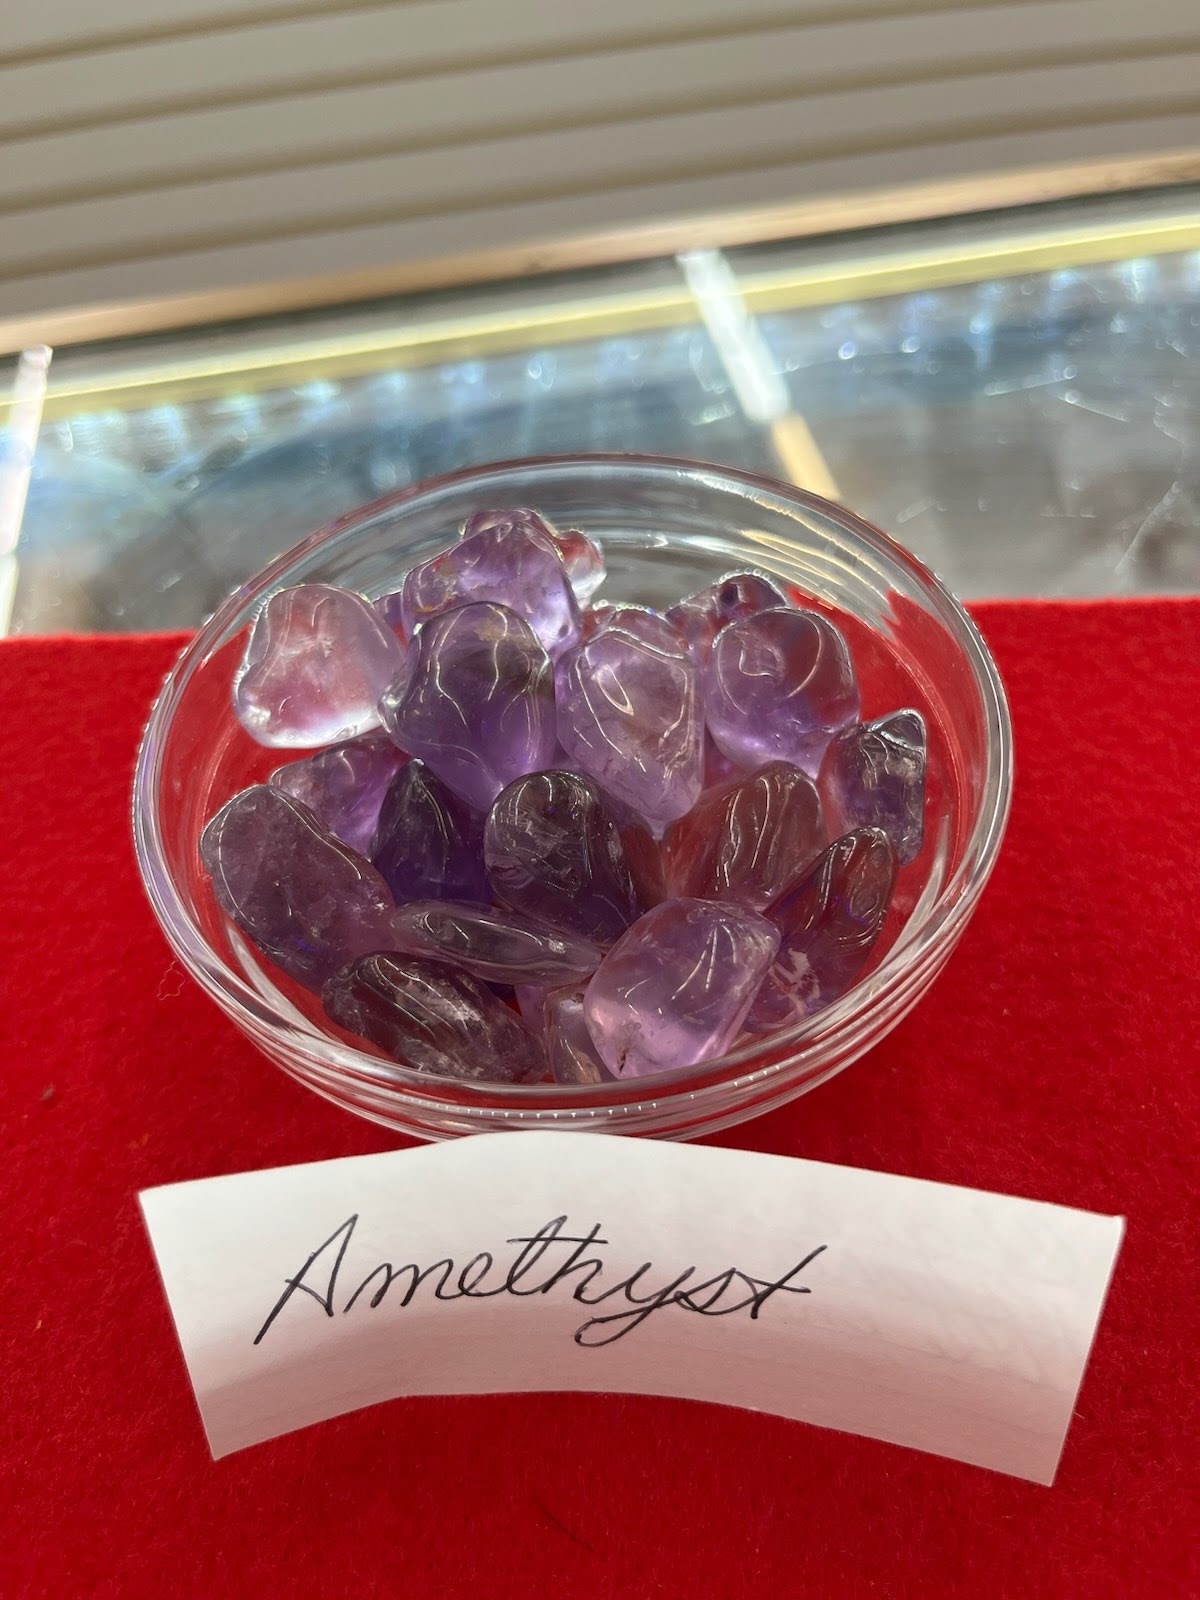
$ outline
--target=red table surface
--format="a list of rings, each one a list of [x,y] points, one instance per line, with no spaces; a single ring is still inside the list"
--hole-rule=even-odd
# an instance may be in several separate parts
[[[1010,690],[1018,751],[1016,801],[1003,855],[970,930],[932,993],[880,1047],[817,1093],[719,1137],[725,1143],[852,1164],[1128,1215],[1128,1231],[1055,1487],[1050,1490],[895,1447],[737,1411],[648,1398],[553,1396],[398,1400],[211,1463],[135,1202],[140,1188],[219,1173],[387,1149],[393,1137],[323,1103],[260,1058],[172,961],[140,891],[128,831],[130,775],[141,724],[181,638],[18,640],[0,645],[0,836],[4,841],[0,951],[6,1083],[0,1115],[7,1157],[0,1332],[6,1402],[0,1432],[0,1592],[17,1596],[552,1596],[556,1597],[1194,1595],[1197,1279],[1194,1189],[1198,1090],[1200,601],[991,604],[975,608]]]

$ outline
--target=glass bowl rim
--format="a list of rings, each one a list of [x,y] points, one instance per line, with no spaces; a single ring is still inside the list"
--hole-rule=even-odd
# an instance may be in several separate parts
[[[842,1034],[898,1000],[907,986],[917,986],[926,957],[959,935],[995,865],[1011,805],[1013,773],[1012,726],[1003,683],[983,637],[963,605],[924,563],[887,534],[836,502],[761,474],[695,459],[632,453],[598,452],[527,457],[482,463],[425,479],[354,508],[289,547],[232,591],[180,652],[161,687],[143,730],[133,778],[132,817],[135,852],[146,895],[173,952],[203,989],[253,1037],[286,1035],[288,1050],[307,1059],[320,1075],[336,1067],[391,1093],[417,1099],[428,1113],[469,1114],[498,1099],[516,1112],[577,1106],[580,1112],[620,1107],[632,1113],[638,1104],[714,1087],[735,1092],[796,1064],[807,1048],[824,1053]],[[835,1002],[790,1028],[742,1045],[713,1060],[644,1078],[594,1085],[464,1083],[452,1080],[461,1101],[435,1098],[440,1079],[384,1060],[311,1028],[306,1018],[277,1011],[210,944],[184,904],[167,860],[157,802],[167,736],[192,677],[250,602],[271,590],[302,558],[356,526],[442,490],[538,469],[596,469],[681,473],[767,494],[801,509],[827,517],[907,574],[936,608],[967,662],[984,710],[986,767],[979,812],[956,869],[941,886],[911,937],[889,951],[881,963]]]

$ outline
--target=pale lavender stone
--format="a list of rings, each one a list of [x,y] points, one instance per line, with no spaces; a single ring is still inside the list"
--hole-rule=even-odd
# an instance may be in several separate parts
[[[731,574],[685,598],[666,611],[665,617],[679,629],[698,663],[707,663],[715,637],[725,627],[763,610],[789,607],[788,598],[773,581],[755,572],[738,572]]]
[[[703,720],[696,668],[676,631],[661,618],[634,608],[618,608],[595,635],[583,643],[560,666],[558,674],[558,738],[572,765],[593,775],[610,793],[657,828],[690,810],[701,789],[704,757]]]
[[[526,619],[546,650],[554,655],[574,645],[580,634],[580,612],[561,554],[550,537],[528,523],[504,519],[478,528],[472,518],[460,542],[406,574],[401,591],[401,619],[406,636],[411,640],[422,623],[469,602],[492,602],[506,607]]]
[[[809,868],[828,842],[816,787],[809,775],[786,763],[776,762],[703,794],[693,810],[673,824],[664,841],[671,895],[728,901],[761,911]]]
[[[586,988],[584,1011],[589,1033],[603,1062],[618,1078],[642,1076],[693,1065],[720,1055],[734,1039],[780,946],[780,930],[756,912],[708,900],[682,899],[664,902],[637,921],[610,951]]]
[[[582,531],[575,529],[560,529],[530,508],[506,508],[475,513],[464,527],[464,536],[505,525],[521,526],[549,538],[559,552],[575,594],[581,605],[586,604],[602,583],[606,574],[606,564],[602,549]]]
[[[395,777],[382,802],[368,855],[388,884],[398,904],[414,900],[440,898],[471,901],[488,897],[489,889],[483,854],[484,817],[451,791],[423,761],[413,760]]]
[[[284,748],[313,748],[362,734],[379,726],[378,698],[404,665],[404,647],[369,603],[357,594],[324,584],[305,584],[273,594],[256,618],[233,689],[235,713],[244,728],[262,745]]]
[[[870,956],[885,923],[897,872],[895,853],[886,834],[877,829],[863,829],[839,838],[822,856],[809,874],[768,909],[768,917],[782,930],[782,945],[747,1018],[747,1027],[756,1032],[772,1031],[798,1023],[838,998],[853,984]]]
[[[491,886],[497,898],[533,921],[604,944],[611,944],[642,911],[613,808],[592,779],[571,771],[550,770],[521,777],[500,793],[488,816],[483,849]]]
[[[723,629],[715,638],[708,666],[705,704],[708,728],[724,755],[749,770],[773,760],[784,760],[815,776],[832,735],[858,717],[860,697],[849,652],[842,634],[826,618],[812,611],[783,608],[758,612]]]
[[[332,975],[322,990],[323,1008],[336,1024],[376,1045],[395,1061],[420,1071],[466,1081],[501,1083],[528,1083],[545,1077],[546,1061],[541,1043],[507,1005],[471,976],[443,964],[385,952],[369,954]]]
[[[534,924],[510,911],[474,903],[426,900],[399,908],[392,922],[393,945],[413,954],[448,962],[488,982],[503,984],[562,985],[591,973],[600,962],[601,949],[589,941]]]
[[[470,806],[485,812],[502,788],[516,778],[549,765],[555,749],[553,672],[547,655],[526,622],[502,605],[481,603],[463,606],[425,623],[410,649],[408,665],[384,694],[380,707],[386,729],[400,748],[421,759]]]
[[[353,849],[368,855],[381,807],[390,782],[409,759],[398,749],[385,732],[377,731],[330,747],[314,755],[279,767],[270,776],[268,781],[308,807],[327,830]]]
[[[395,904],[386,884],[369,862],[328,833],[309,809],[278,788],[263,783],[238,793],[207,825],[200,841],[200,856],[209,873],[217,902],[252,942],[284,972],[308,988],[319,989],[332,972],[364,953],[395,948],[391,924]]]
[[[838,834],[861,828],[881,828],[890,838],[902,867],[916,858],[923,845],[926,770],[926,727],[919,712],[908,708],[879,719],[845,729],[831,741],[822,763],[818,783],[831,832]]]
[[[568,987],[546,994],[543,1005],[545,1047],[552,1077],[556,1083],[592,1085],[614,1081],[614,1077],[601,1058],[591,1037],[584,1014],[583,990]]]

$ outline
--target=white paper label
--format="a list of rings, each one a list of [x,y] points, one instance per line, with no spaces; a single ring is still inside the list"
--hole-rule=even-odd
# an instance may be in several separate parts
[[[147,1191],[140,1198],[212,1451],[217,1457],[290,1430],[401,1395],[552,1391],[648,1392],[744,1407],[895,1442],[1046,1483],[1052,1481],[1119,1244],[1123,1221],[1058,1206],[837,1166],[745,1152],[591,1135],[531,1132],[465,1138],[448,1144],[179,1184]]]

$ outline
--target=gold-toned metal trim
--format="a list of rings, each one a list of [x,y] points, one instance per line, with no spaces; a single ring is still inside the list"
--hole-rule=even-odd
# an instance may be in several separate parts
[[[797,239],[1069,199],[1200,182],[1200,149],[1188,149],[1132,158],[1030,168],[688,218],[358,270],[138,302],[115,303],[0,320],[0,354],[43,343],[56,347],[123,338],[405,294],[633,262],[698,248],[722,248],[792,238]]]

